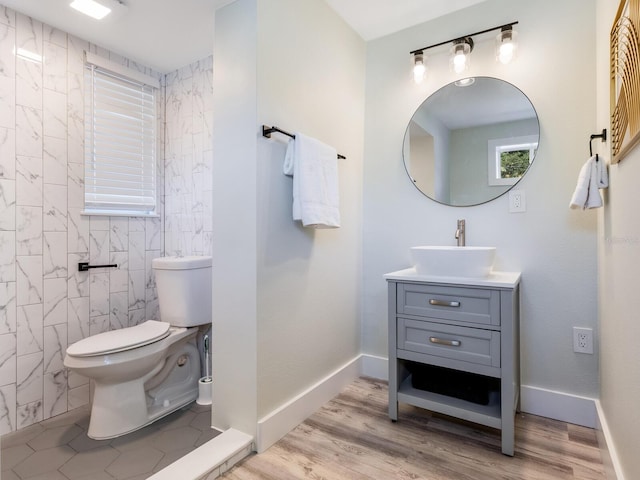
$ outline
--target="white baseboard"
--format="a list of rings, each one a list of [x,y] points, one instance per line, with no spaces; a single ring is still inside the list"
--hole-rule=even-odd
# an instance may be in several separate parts
[[[388,381],[388,358],[365,354],[361,354],[361,366],[360,373],[361,375],[378,379]]]
[[[596,414],[595,399],[525,385],[521,385],[520,408],[523,412],[571,423],[592,428],[596,428]]]
[[[360,375],[361,369],[361,355],[359,355],[317,383],[258,421],[256,446],[258,454],[263,452],[303,421],[319,408],[338,394],[350,383]]]
[[[607,480],[625,480],[617,453],[605,415],[601,405],[600,401],[596,399],[595,404],[597,415],[597,436]]]

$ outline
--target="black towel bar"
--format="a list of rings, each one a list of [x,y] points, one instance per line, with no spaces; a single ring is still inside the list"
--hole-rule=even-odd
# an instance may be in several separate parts
[[[269,127],[263,124],[262,129],[262,133],[263,137],[270,138],[272,133],[280,133],[289,137],[295,140],[295,135],[285,131],[275,126]],[[337,158],[342,159],[346,159],[346,157],[340,154],[337,154]]]
[[[117,268],[117,264],[95,265],[91,265],[90,266],[88,262],[80,262],[79,261],[78,266],[79,271],[88,271],[89,269],[100,268]]]

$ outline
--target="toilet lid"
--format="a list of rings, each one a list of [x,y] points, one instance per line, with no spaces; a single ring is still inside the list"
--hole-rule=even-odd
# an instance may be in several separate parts
[[[146,345],[159,340],[169,335],[170,323],[148,320],[143,323],[132,327],[128,327],[103,333],[88,337],[77,342],[68,347],[67,354],[71,356],[81,357],[102,355],[110,353],[114,353]]]

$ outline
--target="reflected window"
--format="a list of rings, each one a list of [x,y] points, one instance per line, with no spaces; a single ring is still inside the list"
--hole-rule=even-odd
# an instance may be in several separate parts
[[[489,185],[497,186],[502,185],[513,185],[522,177],[529,167],[535,156],[538,145],[537,136],[523,136],[510,138],[489,140],[488,155],[488,181]]]

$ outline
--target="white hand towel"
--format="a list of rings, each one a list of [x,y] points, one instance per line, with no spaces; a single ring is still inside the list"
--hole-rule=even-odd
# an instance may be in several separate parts
[[[289,176],[293,176],[294,167],[295,151],[295,141],[296,140],[292,139],[288,142],[285,154],[285,158],[283,164],[283,174]]]
[[[599,159],[596,163],[596,169],[597,175],[596,173],[597,184],[599,189],[608,188],[609,181],[608,180],[607,164],[605,160],[599,155]]]
[[[599,188],[606,188],[608,185],[608,178],[605,159],[601,158],[596,162],[596,156],[591,156],[582,167],[579,174],[576,187],[570,203],[570,208],[575,209],[581,208],[586,209],[597,208],[603,205],[601,195],[600,197]]]
[[[317,140],[300,133],[296,133],[293,142],[293,219],[301,221],[304,227],[325,228],[338,228],[340,224],[337,153],[336,149]]]

